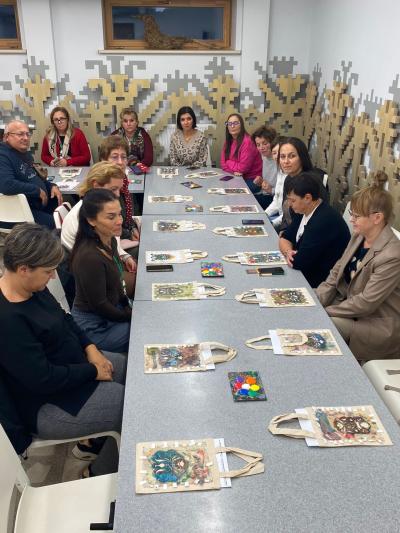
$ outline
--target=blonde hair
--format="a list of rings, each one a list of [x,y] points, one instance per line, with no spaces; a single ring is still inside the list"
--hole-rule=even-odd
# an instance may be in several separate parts
[[[388,181],[388,175],[383,171],[377,171],[373,177],[373,184],[370,186],[362,189],[353,194],[350,205],[352,211],[357,214],[363,216],[368,216],[373,213],[382,213],[387,224],[393,216],[393,200],[391,195],[388,191],[384,190],[385,183]]]
[[[136,111],[132,108],[131,107],[127,107],[122,109],[119,116],[122,122],[124,116],[127,115],[135,116],[134,117],[137,122],[138,120],[138,115]]]
[[[93,165],[86,176],[79,189],[80,196],[84,196],[88,191],[94,188],[94,184],[95,180],[101,187],[107,184],[114,178],[119,179],[124,179],[125,175],[124,171],[120,167],[115,164],[106,161],[102,161],[97,163]]]

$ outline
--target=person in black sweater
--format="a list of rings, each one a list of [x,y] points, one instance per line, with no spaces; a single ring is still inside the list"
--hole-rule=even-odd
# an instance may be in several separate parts
[[[0,353],[0,375],[27,431],[46,439],[56,439],[71,438],[104,431],[120,431],[124,389],[125,357],[118,354],[103,354],[76,324],[71,316],[65,313],[46,287],[63,255],[61,244],[57,236],[45,227],[35,224],[25,223],[15,227],[6,238],[4,250],[5,273],[0,279],[0,335],[2,347]],[[93,473],[104,473],[105,457],[93,466]]]
[[[117,197],[110,190],[102,189],[92,189],[84,196],[79,214],[79,226],[71,256],[71,267],[75,278],[76,288],[76,295],[72,311],[73,316],[79,326],[89,335],[99,348],[115,352],[128,352],[130,331],[131,309],[126,293],[123,274],[124,269],[117,250],[117,243],[115,237],[120,235],[122,230],[122,222],[121,207]]]
[[[325,280],[332,267],[341,256],[350,239],[350,233],[347,225],[337,211],[320,198],[320,185],[312,172],[303,172],[292,181],[288,190],[287,198],[291,207],[295,214],[291,223],[287,229],[282,232],[279,242],[280,250],[286,257],[289,266],[302,271],[303,274],[312,287],[316,287]]]

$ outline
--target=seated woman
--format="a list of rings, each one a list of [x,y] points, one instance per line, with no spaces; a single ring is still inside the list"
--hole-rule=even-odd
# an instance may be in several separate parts
[[[319,169],[313,168],[310,156],[307,148],[303,141],[295,137],[287,137],[280,145],[278,157],[280,166],[285,176],[283,191],[282,214],[282,220],[280,226],[276,226],[279,232],[285,229],[291,224],[292,212],[286,200],[287,190],[291,181],[302,172],[307,172],[312,171],[315,176],[318,180],[320,184],[320,197],[327,202],[328,198],[327,192],[323,184],[323,179],[324,173]]]
[[[4,274],[0,280],[0,332],[1,344],[0,373],[24,426],[28,431],[44,439],[67,439],[105,431],[120,431],[123,405],[126,357],[118,354],[103,354],[75,323],[71,315],[65,313],[46,287],[63,255],[61,244],[57,236],[46,228],[35,224],[26,223],[14,227],[5,240],[4,253]],[[91,474],[102,474],[115,470],[117,466],[117,455],[109,456],[110,447],[105,444],[91,470]]]
[[[138,114],[133,108],[123,108],[120,114],[121,125],[117,130],[113,131],[111,135],[119,135],[125,140],[128,146],[128,159],[127,164],[134,167],[137,163],[141,163],[149,168],[153,163],[153,145],[150,137],[143,127],[139,127]]]
[[[128,351],[130,329],[131,309],[126,293],[123,275],[124,269],[117,250],[117,242],[115,237],[120,235],[122,230],[122,218],[119,200],[111,191],[103,188],[89,190],[84,197],[79,214],[79,226],[71,256],[71,268],[76,282],[76,294],[72,314],[76,322],[90,337],[100,349],[124,353]]]
[[[400,242],[391,229],[390,224],[393,214],[393,201],[391,195],[383,189],[383,184],[387,177],[383,172],[377,172],[375,179],[375,184],[356,192],[351,198],[350,217],[353,228],[353,235],[346,249],[331,271],[328,278],[315,290],[319,300],[358,360],[398,358],[400,354]]]
[[[283,201],[283,191],[284,183],[286,176],[283,172],[278,162],[279,151],[280,145],[285,139],[284,137],[276,137],[271,143],[271,151],[272,157],[277,167],[277,177],[275,187],[274,195],[271,203],[265,211],[270,220],[275,227],[279,227],[282,221],[283,211],[282,205]]]
[[[275,186],[277,179],[278,168],[276,162],[272,155],[272,143],[276,137],[276,130],[273,128],[265,126],[261,126],[251,136],[254,143],[262,158],[262,175],[256,177],[253,182],[253,184],[259,187],[259,191],[254,193],[257,197],[257,200],[263,209],[265,209],[271,204],[275,190]]]
[[[207,163],[208,150],[207,147],[207,140],[202,132],[196,128],[197,124],[195,113],[191,107],[186,106],[179,109],[177,116],[177,129],[173,134],[171,138],[169,154],[170,164],[176,166],[205,167]]]
[[[91,156],[89,146],[84,133],[78,128],[73,126],[71,122],[69,112],[63,107],[57,106],[52,111],[50,115],[51,126],[48,129],[42,144],[41,160],[48,165],[57,167],[76,166],[90,166]]]
[[[320,186],[316,178],[309,172],[303,172],[290,182],[287,195],[288,202],[295,214],[289,227],[280,234],[279,245],[280,250],[285,257],[290,267],[300,270],[312,287],[316,287],[324,280],[335,263],[342,254],[350,239],[350,233],[346,223],[338,212],[320,198]]]
[[[260,187],[252,182],[257,176],[261,176],[262,172],[262,161],[261,156],[248,133],[246,132],[243,119],[239,114],[231,114],[225,123],[226,129],[226,139],[221,154],[221,168],[225,171],[237,175],[243,176],[247,185],[252,192],[258,192]]]
[[[79,193],[83,198],[88,191],[94,189],[103,188],[109,190],[114,193],[116,197],[120,197],[120,192],[123,186],[123,182],[126,177],[122,171],[116,164],[105,162],[95,163],[89,171],[80,187]],[[82,206],[82,200],[80,200],[71,210],[64,219],[61,230],[61,241],[64,247],[70,252],[73,248],[75,242],[79,224],[79,213]],[[118,253],[121,261],[124,267],[124,278],[126,285],[128,297],[132,297],[134,290],[136,278],[136,263],[129,253],[127,253],[118,243]],[[120,142],[124,142],[119,136]]]
[[[138,247],[140,236],[138,225],[133,216],[134,209],[131,195],[129,191],[129,181],[127,175],[128,170],[127,167],[129,148],[124,138],[118,135],[113,135],[106,138],[101,144],[99,152],[99,157],[100,161],[107,161],[120,167],[124,174],[123,185],[119,196],[122,210],[123,222],[121,238],[121,247],[137,259],[138,253]]]

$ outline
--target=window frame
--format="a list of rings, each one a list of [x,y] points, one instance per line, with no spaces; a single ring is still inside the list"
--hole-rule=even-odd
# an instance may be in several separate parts
[[[14,8],[15,17],[17,34],[17,38],[13,39],[4,39],[0,38],[0,50],[22,50],[22,45],[20,27],[17,0],[0,0],[0,6],[13,6]]]
[[[140,1],[132,0],[103,0],[103,17],[104,45],[106,49],[148,50],[145,40],[113,39],[113,31],[112,8],[120,6],[131,7],[221,7],[224,9],[223,20],[223,39],[207,40],[203,42],[212,44],[219,48],[210,48],[205,45],[204,47],[199,43],[193,43],[185,45],[180,50],[208,50],[212,51],[216,49],[225,50],[231,50],[232,0],[144,0]]]

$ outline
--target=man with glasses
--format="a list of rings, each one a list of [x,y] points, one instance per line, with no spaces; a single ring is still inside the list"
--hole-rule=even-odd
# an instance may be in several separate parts
[[[62,196],[57,186],[47,181],[40,176],[35,167],[33,158],[29,150],[31,133],[24,121],[15,120],[6,125],[3,141],[0,145],[0,193],[7,195],[25,194],[29,204],[35,221],[50,228],[55,227],[52,213],[56,207],[62,203]],[[13,226],[5,223],[1,223],[3,227]]]

